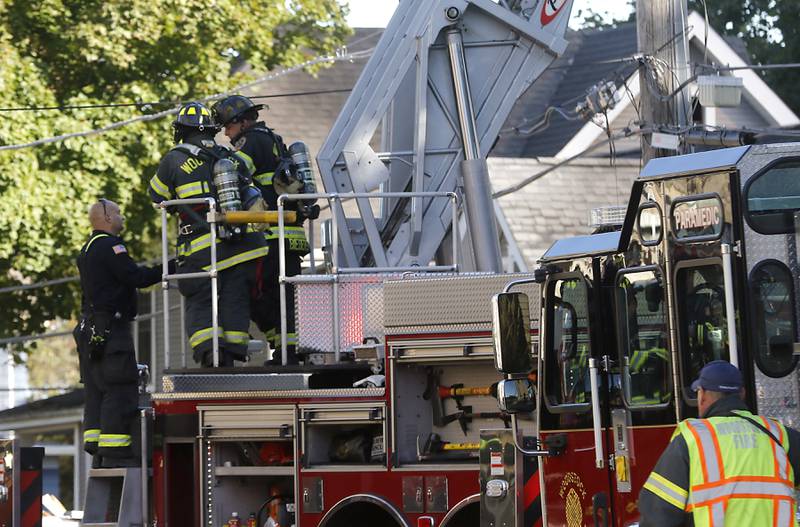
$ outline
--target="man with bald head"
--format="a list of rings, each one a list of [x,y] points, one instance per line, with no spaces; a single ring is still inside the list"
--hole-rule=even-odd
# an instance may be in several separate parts
[[[82,290],[81,321],[74,333],[78,345],[81,375],[85,386],[84,430],[84,449],[96,457],[92,465],[107,467],[136,466],[138,462],[131,447],[131,429],[138,405],[138,373],[131,324],[137,313],[136,289],[150,286],[160,281],[162,274],[161,266],[148,267],[137,265],[130,256],[123,241],[119,236],[124,226],[124,219],[117,204],[104,198],[90,206],[89,219],[93,232],[82,248],[77,259]]]

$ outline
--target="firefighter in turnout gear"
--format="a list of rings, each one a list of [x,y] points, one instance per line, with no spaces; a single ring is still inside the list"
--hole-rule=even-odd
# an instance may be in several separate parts
[[[697,394],[699,419],[688,419],[679,423],[670,443],[647,480],[640,494],[641,526],[679,526],[768,525],[795,526],[795,476],[800,467],[800,432],[786,427],[775,420],[757,416],[748,411],[742,399],[744,393],[742,377],[738,369],[727,361],[708,362],[692,385]]]
[[[303,193],[302,182],[290,181],[283,177],[289,168],[289,155],[282,139],[258,119],[258,112],[264,106],[254,104],[249,98],[239,95],[232,95],[218,102],[213,108],[216,121],[253,173],[253,180],[261,192],[269,210],[277,210],[277,197],[283,193]],[[259,283],[254,291],[251,317],[275,350],[279,350],[281,343],[281,322],[279,305],[279,271],[278,228],[266,230],[265,237],[269,246],[269,256],[260,263]],[[310,250],[302,224],[304,220],[304,207],[298,205],[298,201],[285,201],[285,209],[298,211],[297,223],[285,226],[286,252],[285,270],[288,277],[300,274],[302,257]],[[286,314],[288,363],[294,364],[298,362],[295,350],[297,341],[294,316],[294,292],[292,287],[286,287],[287,310]],[[280,364],[280,353],[274,353],[271,364]]]
[[[119,236],[124,224],[124,219],[115,203],[102,199],[89,208],[89,218],[93,231],[89,239],[83,246],[77,259],[82,291],[82,317],[74,333],[78,349],[81,377],[85,386],[84,430],[84,449],[95,457],[92,466],[99,467],[100,458],[104,467],[127,466],[139,466],[131,445],[131,430],[138,407],[138,375],[131,324],[137,313],[136,289],[150,286],[161,280],[161,266],[147,267],[137,265],[130,256],[123,241]]]
[[[213,138],[218,130],[207,107],[195,101],[182,107],[173,123],[176,145],[162,158],[156,174],[150,181],[150,196],[157,203],[167,200],[211,197],[216,199],[220,209],[225,210],[228,202],[237,203],[246,201],[249,194],[259,195],[252,186],[244,163],[229,150],[216,144]],[[217,266],[219,285],[219,310],[220,366],[233,366],[234,360],[247,361],[250,297],[250,290],[255,280],[256,262],[267,254],[268,249],[262,234],[249,227],[235,230],[225,227],[219,229],[217,240]],[[177,286],[186,300],[186,327],[195,362],[207,367],[213,366],[212,290],[210,278],[181,279]],[[177,249],[180,273],[190,273],[210,270],[210,225],[205,221],[206,205],[178,206],[175,211],[180,216]],[[219,172],[221,167],[239,171],[239,182],[234,177],[232,188],[220,188],[220,178],[215,185],[215,176],[231,174]]]

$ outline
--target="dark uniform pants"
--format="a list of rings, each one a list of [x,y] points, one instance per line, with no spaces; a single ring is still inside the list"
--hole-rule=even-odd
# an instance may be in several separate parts
[[[268,240],[269,250],[268,256],[263,259],[259,280],[259,286],[251,306],[251,317],[270,343],[272,348],[279,350],[281,345],[281,318],[280,307],[279,260],[278,239]],[[294,286],[287,283],[286,292],[287,354],[294,355],[297,342],[295,323],[295,307]],[[303,253],[289,250],[287,245],[285,271],[287,277],[299,275],[301,271],[301,265]]]
[[[234,360],[246,360],[249,341],[249,325],[250,293],[255,277],[256,260],[250,260],[218,272],[218,301],[220,366],[232,366]],[[212,321],[212,296],[211,280],[207,278],[179,280],[179,289],[186,301],[186,327],[195,362],[212,367],[213,334]],[[200,267],[189,261],[180,267],[181,274],[202,271]]]
[[[84,321],[83,320],[74,328],[73,333],[77,348],[79,364],[80,380],[84,385],[84,411],[83,416],[84,434],[83,438],[85,451],[93,456],[97,453],[99,438],[101,430],[100,415],[100,409],[102,398],[102,393],[94,381],[91,373],[88,346],[83,326]]]
[[[85,387],[84,431],[84,447],[87,452],[110,458],[129,458],[134,456],[131,444],[131,430],[138,410],[138,373],[130,322],[116,321],[112,325],[110,337],[100,360],[90,360],[84,332],[78,339],[81,373]]]

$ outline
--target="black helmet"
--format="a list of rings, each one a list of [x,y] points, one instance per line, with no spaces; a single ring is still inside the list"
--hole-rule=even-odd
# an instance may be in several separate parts
[[[226,126],[231,123],[239,120],[247,113],[251,111],[257,111],[265,107],[261,104],[256,105],[247,97],[240,95],[231,95],[217,102],[213,107],[214,117],[217,124],[222,127]]]
[[[172,125],[174,129],[174,138],[175,142],[180,142],[187,136],[197,132],[206,132],[213,136],[217,133],[219,129],[213,121],[211,112],[204,104],[197,102],[190,102],[181,107]]]

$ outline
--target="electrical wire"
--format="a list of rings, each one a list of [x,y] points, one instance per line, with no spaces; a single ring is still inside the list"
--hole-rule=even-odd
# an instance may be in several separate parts
[[[135,107],[144,109],[154,106],[167,106],[182,105],[193,101],[172,100],[174,101],[157,101],[122,103],[114,103],[75,105],[52,106],[36,107],[34,106],[22,107],[0,108],[0,112],[45,111],[109,108]],[[259,99],[282,98],[351,92],[352,88],[345,89],[325,90],[259,95],[247,95],[251,99]]]
[[[96,129],[80,132],[75,132],[42,139],[26,143],[0,146],[0,151],[13,151],[60,142],[70,139],[98,135],[136,123],[153,121],[177,113],[181,107],[176,107],[163,111],[116,122]],[[221,99],[230,93],[240,91],[262,83],[276,79],[315,65],[321,64],[355,60],[369,56],[375,49],[371,48],[363,51],[332,56],[320,56],[309,60],[295,66],[259,77],[252,81],[238,86],[229,91],[210,96],[199,100],[205,103]]]

